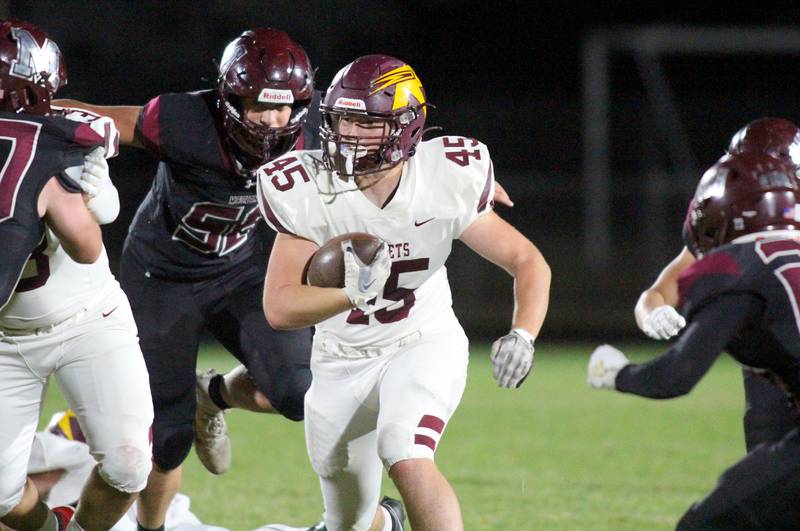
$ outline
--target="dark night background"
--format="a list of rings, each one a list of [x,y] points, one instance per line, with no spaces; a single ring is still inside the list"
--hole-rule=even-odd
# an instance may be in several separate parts
[[[597,3],[466,2],[373,0],[368,2],[142,1],[62,2],[0,1],[0,13],[39,24],[57,41],[67,59],[69,84],[57,96],[101,104],[140,105],[159,93],[207,88],[215,77],[214,64],[227,42],[249,27],[270,26],[283,29],[303,44],[318,69],[318,88],[324,89],[337,70],[361,54],[384,53],[401,57],[416,69],[436,110],[429,115],[429,124],[442,126],[445,133],[473,136],[489,145],[498,178],[515,200],[516,207],[497,210],[538,245],[554,270],[550,312],[541,335],[543,339],[643,337],[635,328],[632,312],[638,293],[652,282],[660,268],[681,249],[680,228],[688,199],[701,172],[720,156],[733,132],[749,121],[765,114],[798,120],[797,90],[800,49],[768,54],[744,53],[666,54],[660,63],[674,98],[673,117],[688,141],[683,165],[677,168],[668,155],[670,139],[659,128],[634,56],[620,50],[610,55],[611,231],[610,262],[598,265],[586,251],[586,224],[591,222],[582,195],[592,171],[583,168],[582,45],[598,31],[648,26],[794,29],[797,8],[785,9],[779,4],[753,9],[727,4],[724,10],[709,8],[647,10],[624,3]],[[459,244],[448,264],[456,309],[469,333],[480,338],[503,333],[511,313],[510,279]],[[150,184],[156,163],[147,153],[129,148],[111,163],[112,175],[121,193],[122,213],[116,224],[103,228],[114,271],[126,227]]]

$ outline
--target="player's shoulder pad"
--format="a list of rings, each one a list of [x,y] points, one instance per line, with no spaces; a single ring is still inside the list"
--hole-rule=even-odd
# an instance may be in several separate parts
[[[738,287],[743,274],[743,268],[736,256],[722,248],[712,252],[696,262],[680,274],[678,280],[679,306],[683,309],[682,313],[688,318],[702,306],[726,292]]]
[[[297,228],[308,216],[310,210],[318,204],[318,189],[316,181],[320,166],[321,154],[320,150],[302,150],[288,153],[261,166],[257,171],[258,200],[261,211],[268,224],[276,231],[291,234],[298,234]]]
[[[430,181],[425,184],[430,187],[444,187],[448,195],[461,198],[469,203],[480,213],[492,206],[494,183],[494,170],[488,147],[477,139],[460,136],[440,136],[420,143],[415,155],[426,168],[430,168]]]

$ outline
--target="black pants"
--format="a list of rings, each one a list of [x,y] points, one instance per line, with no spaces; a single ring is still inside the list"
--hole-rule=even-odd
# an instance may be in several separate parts
[[[208,331],[247,368],[259,388],[282,415],[293,420],[303,420],[303,398],[311,382],[309,362],[311,350],[311,330],[277,331],[269,326],[262,311],[263,268],[244,267],[218,278],[196,282],[178,282],[147,277],[143,269],[134,260],[123,256],[121,281],[132,307],[139,331],[140,342],[149,373],[155,413],[153,429],[153,449],[155,463],[164,470],[174,469],[182,463],[190,451],[193,439],[193,423],[196,405],[195,388],[197,353],[202,332]]]
[[[784,391],[762,377],[751,371],[743,370],[745,397],[744,429],[747,452],[751,451],[764,442],[775,442],[779,441],[796,426],[800,426],[800,414],[790,404]]]
[[[726,471],[719,479],[715,488],[708,496],[691,507],[677,525],[677,530],[795,530],[800,528],[800,429],[794,429],[777,443],[764,443]]]

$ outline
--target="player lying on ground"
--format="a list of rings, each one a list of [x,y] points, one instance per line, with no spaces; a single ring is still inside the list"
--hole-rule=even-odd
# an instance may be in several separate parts
[[[784,391],[784,399],[796,413],[800,404],[800,316],[796,303],[800,290],[800,191],[794,164],[762,153],[749,152],[722,157],[701,179],[691,205],[686,234],[687,247],[695,251],[699,259],[682,273],[678,280],[678,299],[688,325],[670,351],[645,364],[630,364],[624,354],[609,345],[598,347],[589,359],[588,380],[593,387],[611,389],[653,398],[670,398],[687,394],[710,368],[724,348],[755,377],[765,378]],[[794,529],[800,519],[800,425],[796,424],[777,441],[764,442],[721,476],[715,490],[688,510],[677,526],[679,530],[708,529]]]

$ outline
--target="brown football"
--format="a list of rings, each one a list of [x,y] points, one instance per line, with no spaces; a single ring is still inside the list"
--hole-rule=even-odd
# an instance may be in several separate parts
[[[328,241],[313,254],[308,263],[306,276],[308,285],[320,287],[344,287],[344,269],[343,252],[341,246],[342,241],[350,239],[356,254],[362,262],[368,264],[373,261],[382,241],[371,234],[357,232],[340,235]]]

